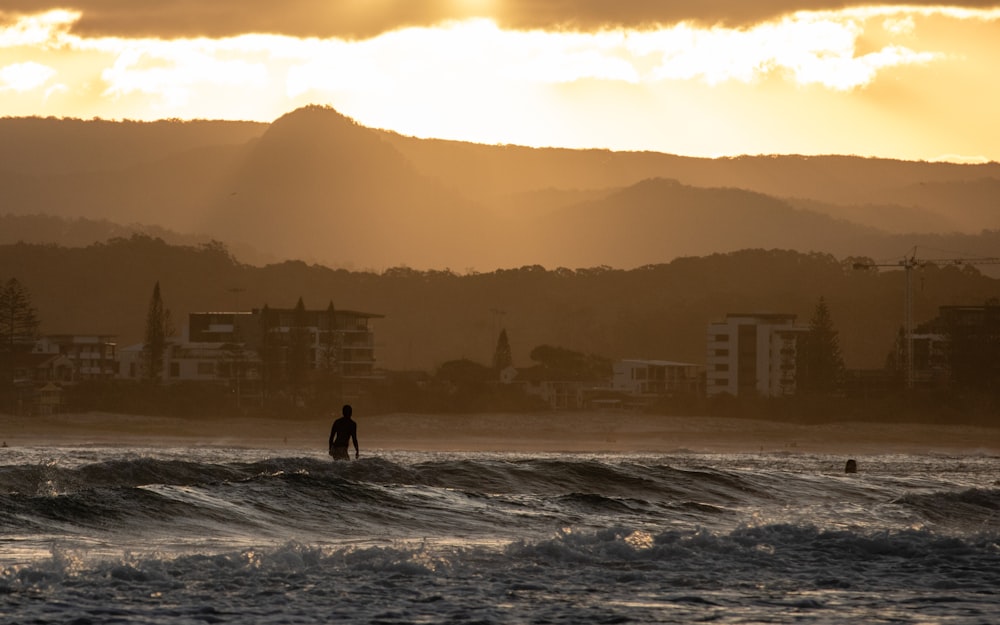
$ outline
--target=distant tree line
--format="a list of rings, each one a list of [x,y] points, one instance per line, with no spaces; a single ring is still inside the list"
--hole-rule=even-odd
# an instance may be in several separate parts
[[[148,331],[157,326],[156,295],[148,299],[150,285],[169,286],[171,311],[232,310],[271,301],[348,301],[350,308],[386,315],[377,325],[378,356],[396,389],[383,389],[384,396],[446,406],[448,396],[459,397],[457,381],[474,386],[478,378],[508,366],[594,372],[620,357],[704,362],[705,324],[730,312],[777,311],[797,314],[811,326],[800,361],[803,389],[821,396],[841,387],[846,370],[881,369],[894,351],[903,313],[902,271],[860,272],[853,265],[872,260],[777,250],[746,250],[629,269],[524,266],[485,273],[395,267],[379,272],[355,272],[292,261],[259,267],[240,264],[220,243],[189,247],[169,245],[158,239],[139,235],[81,248],[20,244],[0,246],[0,266],[15,274],[18,285],[31,285],[29,308],[36,321],[43,313],[46,333],[116,334],[121,346],[146,341]],[[916,320],[927,324],[938,317],[941,305],[980,305],[1000,296],[1000,280],[985,275],[975,266],[927,266],[920,268],[913,301]],[[957,329],[945,330],[971,346],[952,355],[980,363],[957,366],[966,397],[992,397],[997,391],[994,353],[990,341],[959,337]],[[491,307],[509,310],[502,335],[497,337],[490,315]],[[304,387],[293,367],[281,373],[282,382]],[[12,324],[0,323],[8,351]],[[242,302],[234,302],[232,286],[240,285]],[[6,294],[4,302],[20,301]],[[511,398],[493,398],[502,405]]]
[[[778,250],[753,250],[678,259],[671,262],[628,269],[525,266],[462,274],[446,269],[424,271],[399,266],[379,272],[351,271],[292,261],[259,267],[238,263],[221,243],[184,247],[140,235],[81,248],[20,244],[0,246],[0,263],[31,288],[36,306],[44,311],[48,332],[114,333],[122,346],[142,341],[147,302],[137,296],[157,281],[171,293],[171,307],[179,324],[190,311],[234,309],[231,286],[243,286],[239,304],[246,308],[267,302],[330,301],[386,315],[378,326],[379,358],[388,368],[429,370],[458,355],[489,362],[496,344],[490,309],[508,310],[505,325],[519,337],[510,354],[515,365],[530,363],[530,350],[545,343],[613,358],[658,358],[694,362],[704,361],[704,327],[731,312],[778,311],[809,319],[820,296],[836,311],[841,351],[847,368],[882,368],[903,321],[903,271],[857,271],[853,267],[860,259]],[[942,305],[979,304],[1000,294],[1000,280],[984,275],[975,265],[937,267],[929,263],[915,276],[914,317],[918,322],[934,319]],[[71,293],[86,293],[88,297],[72,298]]]

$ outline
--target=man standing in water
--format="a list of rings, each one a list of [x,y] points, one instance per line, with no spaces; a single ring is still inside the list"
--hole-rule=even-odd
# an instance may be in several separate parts
[[[357,425],[352,419],[352,407],[349,405],[344,405],[342,409],[343,416],[335,420],[332,426],[329,441],[329,454],[336,460],[349,460],[348,444],[352,441],[355,449],[355,459],[357,459],[359,454],[359,449],[357,437]]]

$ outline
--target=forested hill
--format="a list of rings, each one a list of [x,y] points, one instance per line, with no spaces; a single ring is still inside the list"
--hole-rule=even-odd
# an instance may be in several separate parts
[[[550,344],[613,358],[651,358],[704,363],[706,325],[730,312],[791,312],[807,323],[820,296],[827,298],[849,368],[882,367],[903,319],[904,285],[902,270],[860,271],[853,268],[854,259],[782,250],[754,249],[689,258],[627,270],[600,267],[574,270],[533,266],[470,274],[397,268],[376,272],[356,272],[293,261],[259,267],[238,263],[223,245],[178,246],[141,235],[78,248],[28,244],[0,245],[0,281],[15,277],[29,289],[45,333],[116,333],[122,346],[140,341],[153,284],[159,280],[163,299],[180,328],[186,323],[188,312],[294,306],[300,295],[308,308],[325,308],[331,300],[337,308],[367,311],[386,315],[375,323],[379,364],[388,369],[431,369],[448,360],[466,358],[489,363],[500,327],[507,328],[516,365],[531,365],[528,354],[537,345]],[[983,276],[975,266],[926,266],[914,274],[914,318],[919,323],[934,318],[940,305],[977,304],[1000,297],[1000,280]]]
[[[498,146],[412,138],[360,125],[330,108],[313,106],[292,111],[269,124],[203,121],[119,122],[43,119],[0,119],[0,216],[46,216],[108,223],[146,233],[172,232],[171,242],[220,240],[243,261],[257,264],[285,259],[306,259],[333,267],[385,269],[392,266],[483,271],[529,264],[577,267],[605,265],[627,269],[677,258],[763,247],[846,255],[892,256],[920,244],[988,256],[996,254],[1000,228],[1000,163],[967,165],[834,156],[811,157],[787,155],[702,159],[665,154]],[[64,237],[42,238],[0,232],[0,244],[17,237],[36,242],[62,242]]]
[[[189,154],[197,150],[222,146],[239,146],[259,137],[268,125],[253,122],[164,120],[150,122],[65,119],[35,118],[0,118],[0,171],[33,176],[42,176],[125,170],[141,163],[154,162]]]

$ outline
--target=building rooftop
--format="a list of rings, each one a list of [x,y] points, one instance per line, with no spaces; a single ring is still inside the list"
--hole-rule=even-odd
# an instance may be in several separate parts
[[[621,359],[621,362],[634,363],[652,366],[677,367],[695,367],[702,366],[695,363],[662,360],[650,359],[643,359],[628,358],[624,359]]]

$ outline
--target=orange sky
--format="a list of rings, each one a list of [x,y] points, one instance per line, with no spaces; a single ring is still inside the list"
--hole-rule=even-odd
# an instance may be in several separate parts
[[[138,3],[133,0],[0,0],[0,115],[132,119],[189,118],[272,120],[306,103],[327,104],[365,124],[411,135],[492,143],[643,150],[702,156],[775,153],[852,154],[911,159],[1000,160],[1000,87],[996,67],[1000,59],[1000,4],[974,2],[945,6],[927,2],[862,6],[833,0],[706,0],[686,3],[657,0],[425,0],[287,0],[168,0]]]

